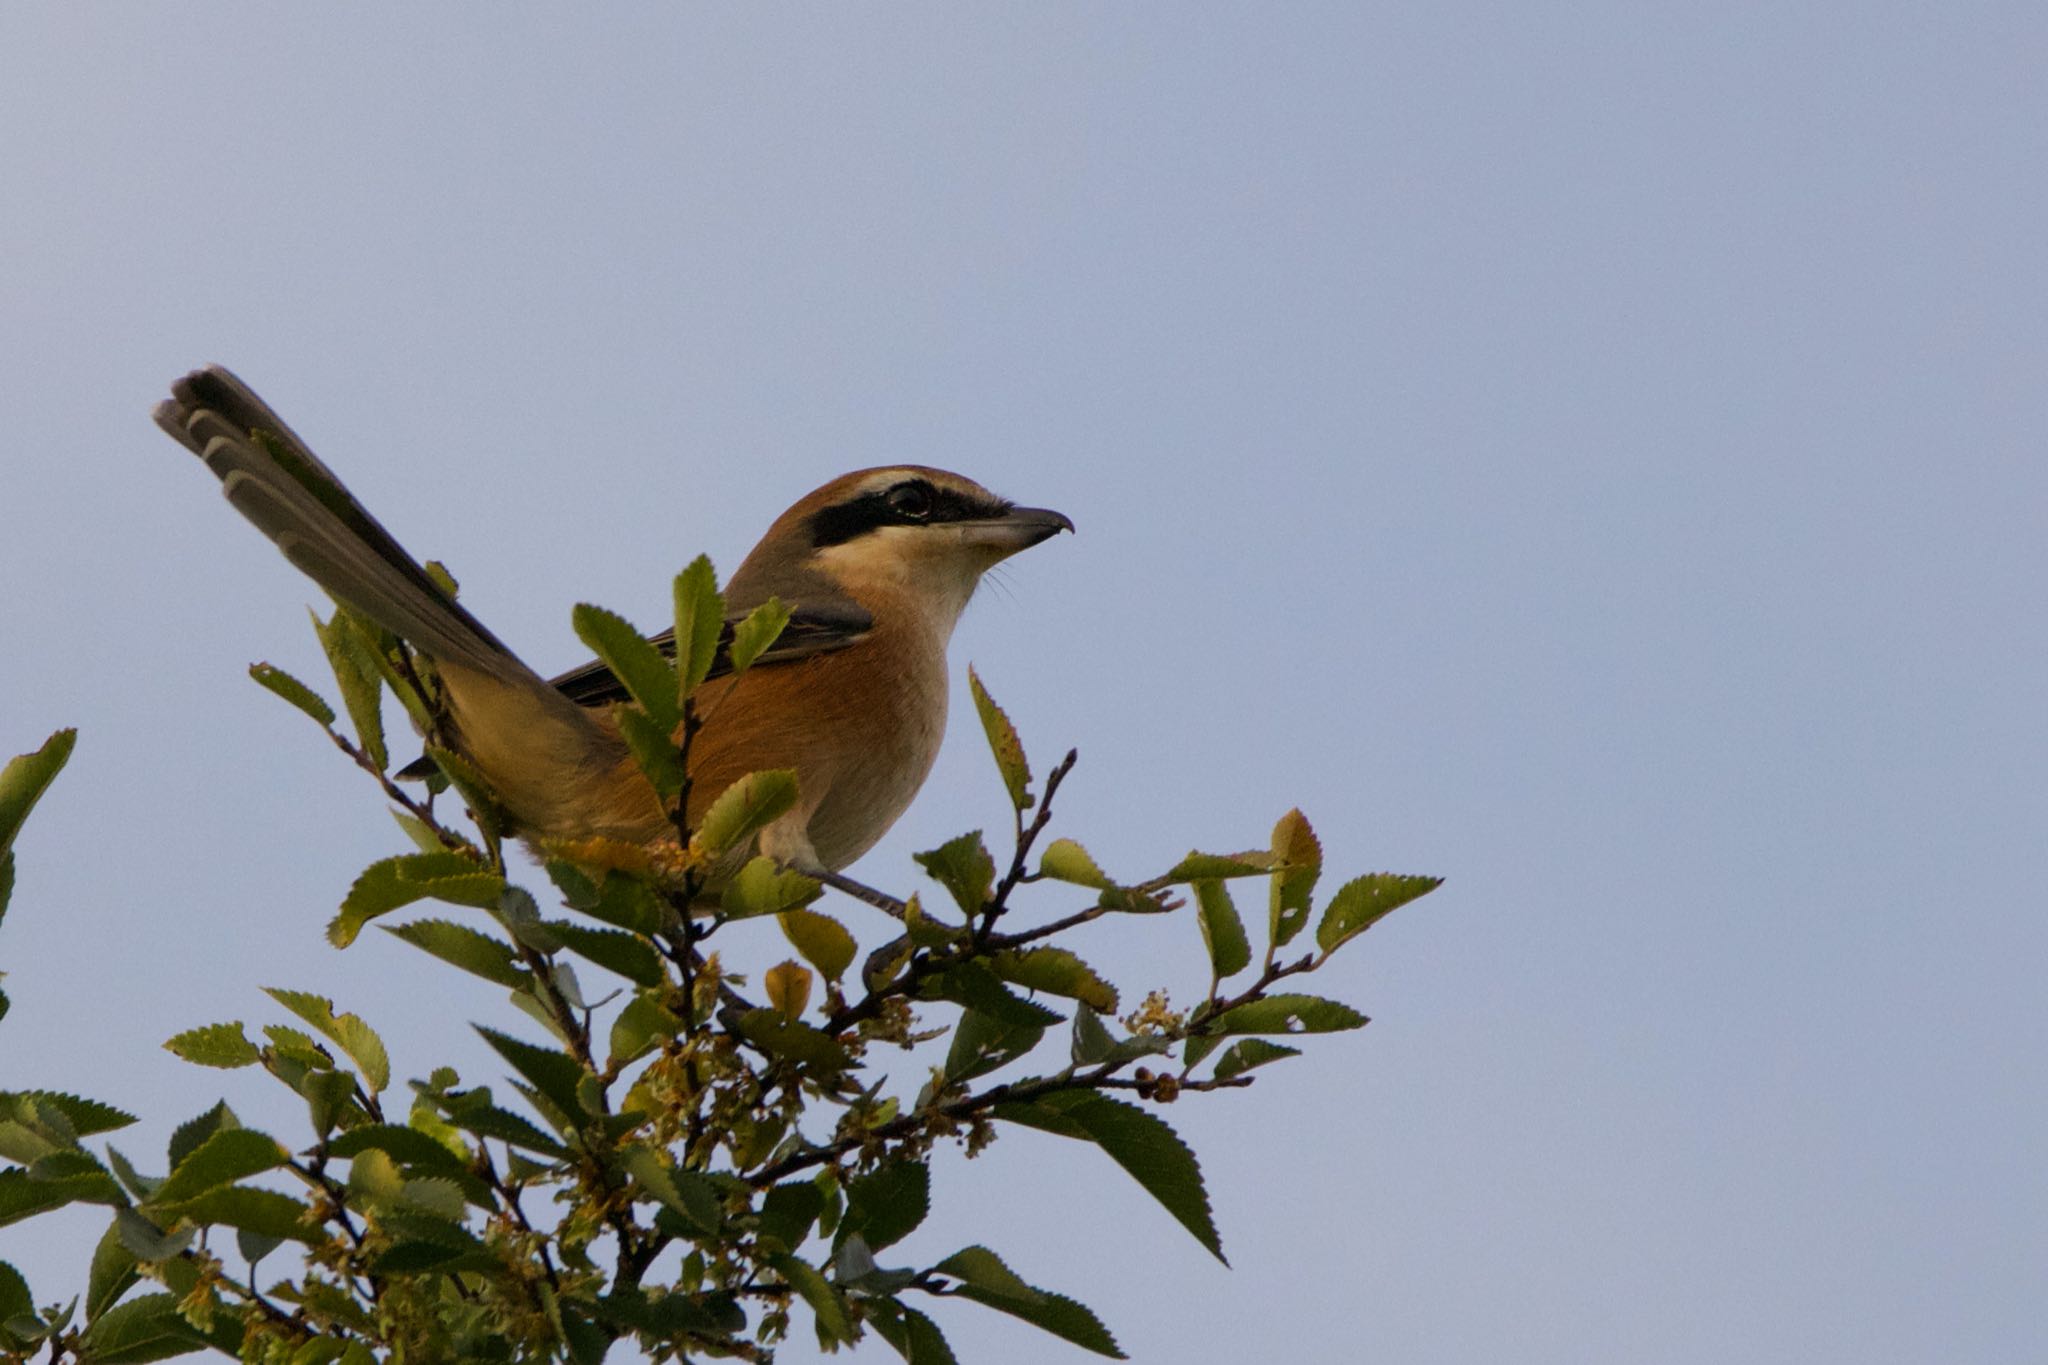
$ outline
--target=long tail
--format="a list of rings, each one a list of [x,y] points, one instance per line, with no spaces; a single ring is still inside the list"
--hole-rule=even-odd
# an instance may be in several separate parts
[[[434,658],[512,681],[509,672],[540,680],[469,612],[443,594],[420,566],[358,502],[294,432],[249,387],[224,368],[209,365],[173,384],[171,398],[153,410],[156,423],[202,459],[221,481],[228,501],[269,537],[292,562],[334,596],[361,611]]]
[[[359,503],[269,406],[229,371],[211,365],[174,383],[171,398],[154,409],[154,420],[216,473],[231,504],[275,542],[287,558],[333,596],[364,613],[440,664],[454,714],[457,744],[476,763],[523,825],[539,831],[603,831],[630,817],[612,810],[620,799],[604,777],[624,756],[615,733],[536,674],[466,610],[440,591],[422,568]]]

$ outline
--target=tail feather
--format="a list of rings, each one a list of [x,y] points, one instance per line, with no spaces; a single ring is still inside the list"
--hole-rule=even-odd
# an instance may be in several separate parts
[[[440,591],[416,560],[374,519],[272,409],[231,373],[217,366],[197,371],[172,386],[173,397],[154,410],[158,424],[201,458],[218,477],[231,504],[268,536],[293,563],[338,599],[359,610],[435,658],[501,677],[540,680],[475,617]]]

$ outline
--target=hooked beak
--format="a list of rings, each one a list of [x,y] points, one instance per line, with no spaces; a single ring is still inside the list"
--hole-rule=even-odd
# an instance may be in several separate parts
[[[1071,532],[1075,529],[1071,520],[1063,514],[1049,509],[1012,506],[998,518],[957,523],[964,542],[998,551],[998,557],[1006,557],[1040,543],[1063,531]]]

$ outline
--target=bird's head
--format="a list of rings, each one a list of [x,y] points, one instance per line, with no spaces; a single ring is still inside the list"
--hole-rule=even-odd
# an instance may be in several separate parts
[[[1052,510],[1017,506],[958,474],[925,466],[894,466],[857,471],[834,480],[795,503],[773,525],[733,577],[733,597],[764,597],[772,592],[798,601],[825,585],[872,610],[887,603],[911,606],[947,635],[985,571],[1006,558],[1074,526],[1066,516]]]

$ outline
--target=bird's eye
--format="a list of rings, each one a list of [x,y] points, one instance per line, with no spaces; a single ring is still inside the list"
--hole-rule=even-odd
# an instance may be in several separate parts
[[[887,496],[888,504],[892,511],[906,518],[920,520],[927,518],[933,510],[933,497],[930,489],[921,483],[907,483],[891,489]]]

